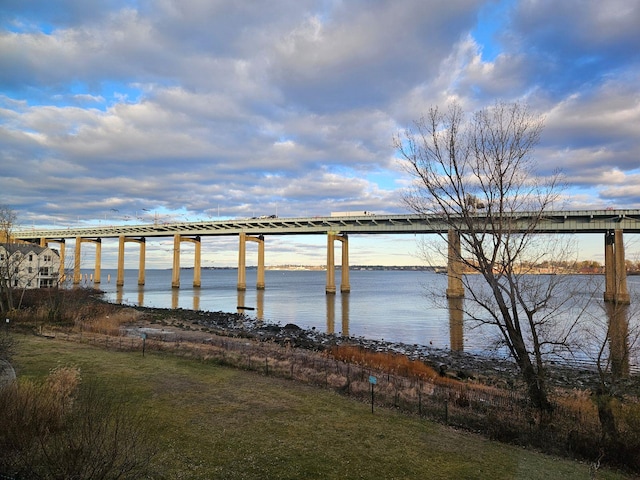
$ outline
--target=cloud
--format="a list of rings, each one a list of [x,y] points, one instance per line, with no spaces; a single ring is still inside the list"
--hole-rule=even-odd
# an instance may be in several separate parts
[[[487,0],[380,1],[292,0],[249,4],[224,0],[111,0],[93,5],[80,0],[58,2],[5,0],[0,17],[0,204],[11,205],[25,222],[89,223],[121,220],[145,209],[169,219],[250,216],[254,214],[319,215],[336,210],[405,211],[400,199],[408,180],[393,151],[392,137],[432,107],[455,100],[471,112],[500,100],[522,100],[545,118],[545,130],[535,156],[542,175],[560,166],[567,176],[569,204],[583,208],[609,206],[640,207],[640,201],[631,189],[639,175],[640,101],[639,0],[587,1],[516,0],[495,2]]]

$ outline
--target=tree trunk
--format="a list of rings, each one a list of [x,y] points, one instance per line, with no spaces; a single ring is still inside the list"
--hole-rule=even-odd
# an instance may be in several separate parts
[[[537,372],[526,356],[525,359],[518,363],[524,363],[524,365],[520,365],[524,380],[527,386],[528,394],[533,406],[539,410],[546,412],[550,412],[554,409],[548,398],[546,387],[546,383],[541,372]]]

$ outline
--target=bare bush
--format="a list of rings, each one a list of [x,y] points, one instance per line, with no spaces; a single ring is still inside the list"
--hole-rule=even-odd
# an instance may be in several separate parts
[[[22,381],[0,391],[0,450],[4,453],[0,458],[0,473],[23,479],[89,478],[94,479],[136,479],[147,475],[154,454],[141,417],[137,416],[127,403],[116,397],[112,392],[95,382],[80,384],[80,371],[72,367],[61,367],[52,371],[44,382]]]

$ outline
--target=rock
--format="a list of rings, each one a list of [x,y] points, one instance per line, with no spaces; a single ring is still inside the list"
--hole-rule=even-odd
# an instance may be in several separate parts
[[[13,383],[16,379],[16,374],[14,369],[10,363],[4,360],[0,360],[0,389]]]

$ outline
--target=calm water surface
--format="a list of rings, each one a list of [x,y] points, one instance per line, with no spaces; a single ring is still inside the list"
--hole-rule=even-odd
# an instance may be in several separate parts
[[[100,288],[105,291],[109,300],[120,303],[152,307],[234,312],[241,306],[253,308],[244,312],[250,316],[283,325],[293,323],[305,329],[312,328],[325,332],[386,341],[425,345],[447,349],[452,348],[474,353],[485,353],[492,337],[496,333],[486,329],[474,328],[468,320],[452,316],[444,295],[447,283],[446,275],[419,271],[375,271],[355,270],[350,272],[351,293],[330,295],[325,294],[326,273],[322,271],[295,271],[269,270],[265,272],[266,289],[262,292],[255,289],[256,269],[247,269],[246,292],[237,292],[237,270],[202,270],[201,288],[193,288],[193,270],[181,270],[180,289],[171,289],[172,270],[146,270],[146,285],[137,286],[138,270],[125,270],[125,286],[115,288],[116,270],[103,269]],[[602,298],[603,278],[599,276],[575,276],[571,281],[571,295],[587,297],[596,288],[598,299]],[[640,288],[640,277],[628,277],[629,289],[633,292]],[[432,292],[441,292],[437,299]],[[635,303],[640,300],[635,296],[631,301]],[[93,272],[86,271],[87,277]],[[339,271],[336,276],[339,284]]]

